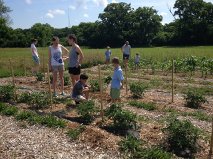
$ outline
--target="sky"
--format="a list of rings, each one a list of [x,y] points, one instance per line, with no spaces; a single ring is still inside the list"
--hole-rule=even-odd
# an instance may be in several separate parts
[[[168,7],[172,9],[176,0],[4,0],[6,6],[9,6],[13,11],[9,14],[11,18],[13,23],[11,25],[14,29],[19,28],[26,29],[32,27],[36,23],[40,23],[44,24],[47,23],[55,28],[59,28],[70,27],[74,25],[77,25],[82,22],[94,22],[98,20],[98,15],[103,12],[104,8],[110,3],[118,3],[120,2],[131,3],[132,8],[137,9],[138,7],[142,7],[146,6],[148,7],[152,7],[158,11],[158,14],[163,16],[162,24],[168,23],[174,20],[172,16],[169,12]],[[206,0],[204,1],[213,3],[213,0]]]

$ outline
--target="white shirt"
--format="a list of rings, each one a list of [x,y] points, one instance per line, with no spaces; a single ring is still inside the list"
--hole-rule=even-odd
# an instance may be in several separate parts
[[[31,46],[32,56],[37,56],[38,58],[38,54],[37,49],[34,43],[32,43]]]
[[[64,65],[64,64],[62,56],[62,52],[61,45],[59,45],[57,46],[59,47],[55,48],[52,46],[49,47],[51,55],[51,66],[59,66]]]
[[[130,55],[130,51],[131,47],[132,46],[124,44],[122,48],[123,52],[123,54]]]

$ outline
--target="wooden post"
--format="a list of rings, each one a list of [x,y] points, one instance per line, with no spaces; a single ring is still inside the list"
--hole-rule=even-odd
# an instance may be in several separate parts
[[[100,116],[101,114],[102,121],[103,123],[104,118],[103,105],[103,98],[102,100],[103,94],[103,89],[101,75],[101,71],[100,64],[98,65],[99,79],[100,93],[100,97],[101,109]]]
[[[14,71],[12,65],[11,59],[9,59],[10,66],[12,78],[12,83],[14,87],[14,92],[15,100],[17,100],[16,88],[15,81]]]
[[[45,72],[45,62],[44,57],[44,53],[42,53],[42,57],[43,69],[42,68],[43,72]]]
[[[213,146],[213,116],[212,119],[212,131],[211,135],[210,148],[209,152],[208,159],[211,159]]]
[[[125,75],[126,89],[126,96],[128,93],[128,82],[127,69],[127,63],[125,63]]]
[[[50,78],[49,65],[47,63],[47,74],[48,82],[49,90],[49,94],[51,105],[51,109],[52,107],[53,100],[52,97],[52,93],[51,89]]]
[[[23,61],[24,65],[24,76],[26,77],[27,76],[26,73],[26,63],[25,56]]]
[[[174,60],[172,60],[172,104],[174,101]]]

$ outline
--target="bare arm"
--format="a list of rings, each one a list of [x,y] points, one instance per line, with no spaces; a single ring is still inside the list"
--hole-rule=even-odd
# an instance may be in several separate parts
[[[68,56],[69,52],[69,50],[65,47],[62,45],[61,44],[62,51],[66,53],[66,56]]]
[[[79,46],[75,48],[77,48],[77,50],[78,54],[79,52],[79,59],[78,63],[81,64],[82,64],[84,57],[83,53]]]

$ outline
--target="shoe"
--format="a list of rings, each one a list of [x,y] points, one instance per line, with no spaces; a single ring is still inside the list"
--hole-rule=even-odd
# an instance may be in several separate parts
[[[55,91],[53,94],[53,97],[58,97],[57,93]]]
[[[63,96],[66,96],[66,93],[64,91],[60,94]]]

